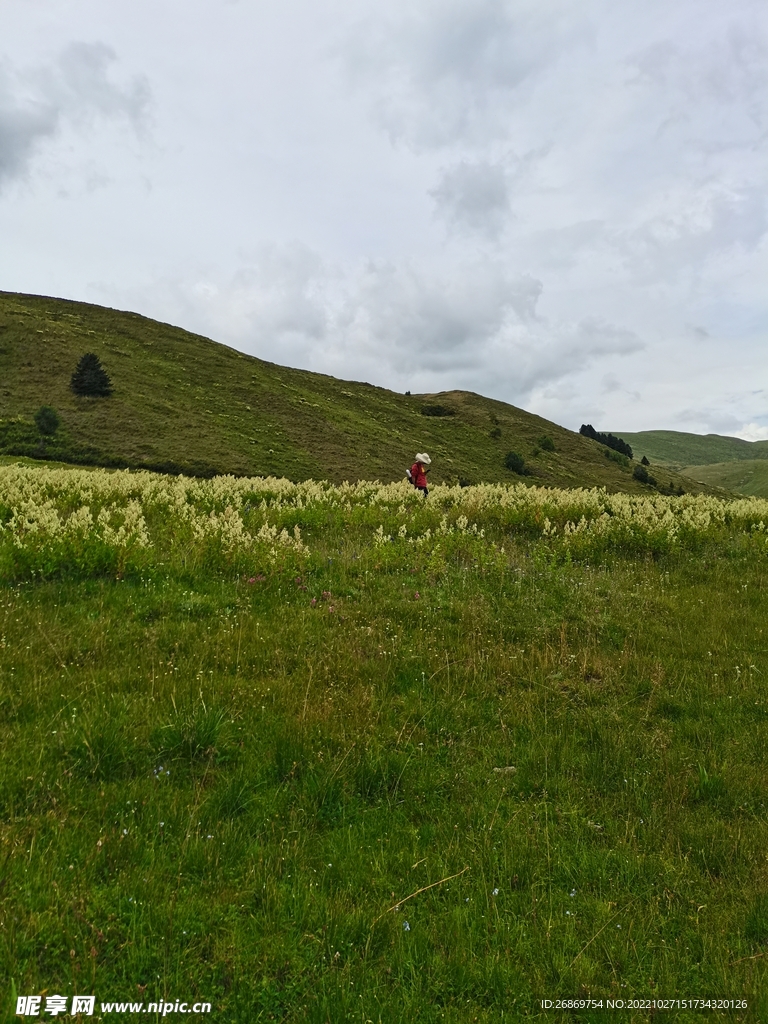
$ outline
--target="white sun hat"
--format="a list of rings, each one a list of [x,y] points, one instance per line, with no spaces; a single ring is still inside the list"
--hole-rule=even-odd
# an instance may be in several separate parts
[[[431,465],[431,460],[428,454],[424,453],[417,453],[415,457],[415,461],[421,463],[425,465]]]

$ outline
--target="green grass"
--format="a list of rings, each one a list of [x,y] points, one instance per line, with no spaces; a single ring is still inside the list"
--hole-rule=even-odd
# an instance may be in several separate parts
[[[342,506],[320,518],[301,511],[303,536],[313,553],[302,569],[280,560],[237,570],[160,555],[116,578],[77,561],[0,588],[0,864],[0,957],[17,993],[96,993],[97,1000],[210,999],[216,1021],[492,1022],[521,1019],[603,1021],[603,1012],[544,1013],[541,998],[746,998],[747,1012],[674,1011],[669,1021],[768,1018],[768,825],[766,550],[764,536],[723,532],[686,549],[629,556],[609,549],[584,560],[486,519],[487,538],[455,533],[438,550],[401,543],[370,545],[378,508],[351,513]],[[611,1016],[611,1020],[651,1020],[646,1010]],[[420,503],[411,516],[434,514]]]
[[[741,460],[768,459],[768,441],[749,442],[742,439],[714,434],[700,435],[683,432],[662,430],[651,430],[639,432],[615,432],[631,445],[636,461],[644,455],[653,463],[663,465],[675,470],[685,471],[686,476],[694,476],[693,470],[703,465]]]
[[[0,293],[0,453],[93,465],[140,467],[199,475],[222,473],[283,476],[293,480],[401,480],[417,451],[427,450],[432,456],[432,482],[514,481],[518,478],[503,464],[507,451],[517,451],[525,461],[528,482],[556,486],[604,486],[613,491],[643,492],[643,486],[632,478],[631,468],[607,459],[599,444],[515,407],[466,392],[405,396],[366,384],[283,367],[248,356],[192,333],[133,314],[54,298]],[[113,381],[114,395],[109,398],[77,398],[68,387],[77,360],[87,351],[95,351]],[[32,420],[41,404],[54,407],[63,423],[55,438],[42,440]],[[695,492],[707,489],[673,474],[675,487]],[[452,416],[423,416],[421,410],[436,405],[454,411]]]
[[[732,492],[761,497],[768,497],[768,460],[761,459],[745,460],[686,467],[686,474],[712,487],[720,487]]]

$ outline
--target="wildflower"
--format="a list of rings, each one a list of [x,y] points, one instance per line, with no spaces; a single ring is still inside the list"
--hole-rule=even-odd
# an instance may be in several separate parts
[[[252,577],[248,579],[248,583],[252,585],[253,584],[255,584],[256,580],[256,578],[254,577]]]
[[[420,598],[420,594],[417,590],[414,595],[415,600],[419,600]]]
[[[329,600],[331,597],[331,592],[329,591],[323,591],[322,594],[322,600]]]
[[[311,607],[315,607],[317,603],[317,599],[314,597],[313,597],[310,602]]]
[[[403,930],[407,932],[408,931],[410,931],[410,925],[408,921],[404,921],[403,924]]]
[[[494,888],[492,891],[492,896],[496,897],[499,893],[499,888]]]
[[[328,611],[329,613],[333,613],[335,611],[335,607],[333,605],[329,605],[328,607]]]

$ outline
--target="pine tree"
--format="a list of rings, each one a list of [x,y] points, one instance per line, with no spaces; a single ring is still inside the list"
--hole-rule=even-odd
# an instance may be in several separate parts
[[[86,353],[80,359],[71,379],[70,386],[74,393],[80,395],[105,397],[111,395],[113,390],[110,378],[102,366],[98,357],[92,353]]]

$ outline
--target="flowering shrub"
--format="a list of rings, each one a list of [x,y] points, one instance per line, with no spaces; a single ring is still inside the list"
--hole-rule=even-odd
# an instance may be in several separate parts
[[[385,485],[367,482],[337,486],[315,480],[296,484],[283,479],[218,477],[208,480],[164,476],[147,472],[59,469],[13,465],[0,468],[0,566],[5,575],[47,574],[61,570],[117,572],[171,561],[191,570],[225,568],[259,569],[278,562],[298,569],[311,555],[302,533],[324,545],[350,543],[384,561],[410,552],[460,557],[462,552],[479,562],[498,559],[505,540],[514,535],[542,541],[552,549],[581,558],[608,550],[661,552],[679,546],[690,547],[731,534],[749,534],[765,538],[768,501],[756,498],[724,500],[709,496],[637,496],[596,489],[558,489],[496,484],[432,488],[427,501],[404,482]]]

